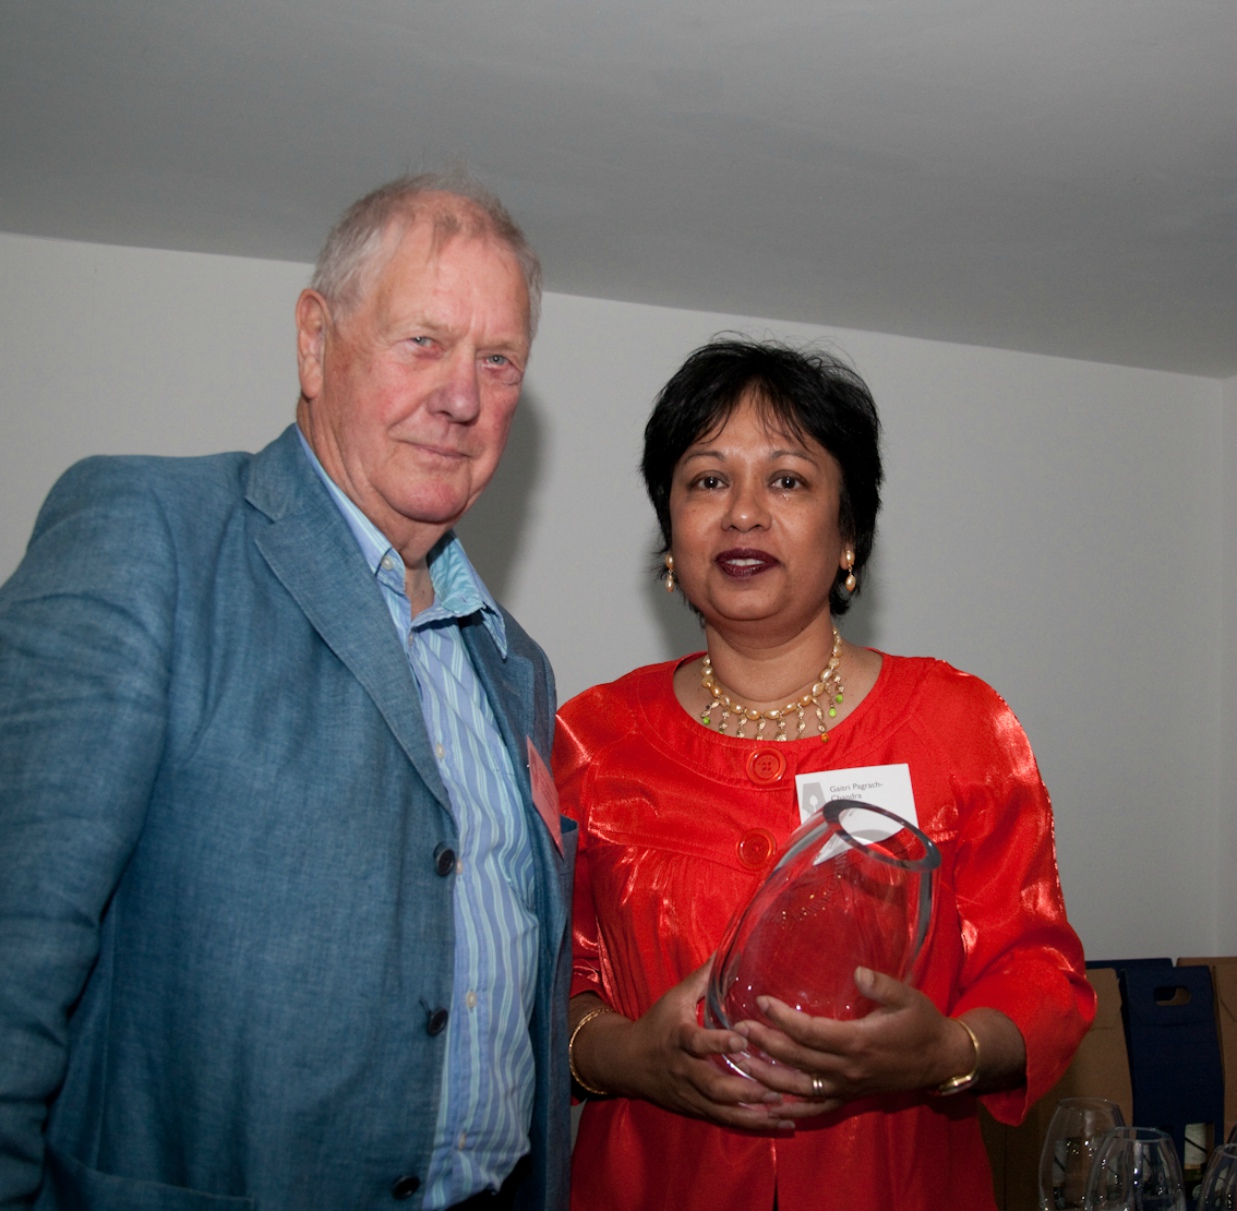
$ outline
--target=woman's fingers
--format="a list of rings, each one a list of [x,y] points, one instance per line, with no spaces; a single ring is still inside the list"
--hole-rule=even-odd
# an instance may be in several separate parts
[[[837,1020],[804,1014],[771,997],[758,997],[758,1005],[767,1020],[738,1023],[735,1030],[774,1062],[769,1066],[751,1066],[752,1076],[780,1092],[825,1104],[883,1092],[924,1087],[928,1084],[942,1044],[942,1030],[947,1020],[927,997],[909,985],[862,967],[855,971],[856,986],[877,1007],[861,1019]]]
[[[721,1057],[736,1057],[748,1044],[737,1031],[705,1029],[697,1021],[697,1006],[707,987],[711,963],[706,963],[661,997],[639,1020],[630,1024],[615,1041],[621,1049],[612,1071],[625,1091],[672,1110],[730,1127],[767,1132],[789,1129],[790,1120],[781,1114],[782,1094],[727,1068]]]
[[[797,1120],[818,1116],[838,1109],[847,1099],[837,1096],[832,1082],[784,1064],[770,1062],[755,1054],[743,1059],[743,1067],[756,1081],[772,1090],[777,1090],[782,1097],[782,1112],[785,1117]]]

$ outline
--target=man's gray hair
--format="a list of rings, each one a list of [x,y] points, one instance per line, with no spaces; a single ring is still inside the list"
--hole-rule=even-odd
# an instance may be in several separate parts
[[[445,172],[403,176],[379,187],[351,205],[333,227],[321,251],[310,285],[330,303],[338,316],[344,316],[357,305],[382,263],[379,255],[392,235],[391,247],[402,232],[421,218],[433,222],[435,249],[457,235],[495,238],[508,246],[519,264],[529,296],[529,337],[535,336],[540,314],[542,273],[539,260],[524,234],[497,197],[461,168]],[[463,202],[459,206],[427,196],[447,194]]]

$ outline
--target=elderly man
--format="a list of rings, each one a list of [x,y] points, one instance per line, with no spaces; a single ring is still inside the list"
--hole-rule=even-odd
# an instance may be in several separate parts
[[[300,397],[296,424],[258,455],[89,459],[66,472],[43,506],[25,561],[0,593],[0,1208],[185,1209],[558,1208],[566,1205],[569,1088],[564,1032],[573,826],[561,820],[547,773],[554,713],[553,677],[542,652],[491,598],[450,530],[490,481],[508,436],[535,325],[540,273],[535,256],[498,201],[466,179],[421,178],[393,182],[354,205],[335,228],[296,310]]]

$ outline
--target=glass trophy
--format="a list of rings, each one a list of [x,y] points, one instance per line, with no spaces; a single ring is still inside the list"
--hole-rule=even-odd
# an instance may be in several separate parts
[[[747,905],[731,920],[717,953],[705,999],[704,1025],[725,1030],[743,1021],[769,1021],[757,1006],[757,996],[769,995],[806,1014],[849,1020],[866,1015],[876,1006],[859,992],[852,975],[858,965],[904,980],[913,979],[915,963],[927,939],[932,913],[933,876],[940,863],[940,852],[920,830],[883,808],[850,800],[834,800],[793,833],[780,859]]]

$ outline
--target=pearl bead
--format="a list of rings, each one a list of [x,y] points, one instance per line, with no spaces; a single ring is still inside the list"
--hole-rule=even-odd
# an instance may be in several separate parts
[[[728,734],[728,720],[734,715],[736,736],[743,738],[748,721],[756,724],[754,739],[762,738],[768,721],[775,721],[777,734],[774,739],[787,740],[785,718],[797,712],[797,735],[802,736],[806,730],[805,712],[809,708],[815,710],[822,740],[828,739],[825,729],[825,710],[831,717],[836,717],[836,708],[820,701],[834,689],[833,699],[840,705],[843,699],[843,685],[838,671],[842,644],[841,638],[835,626],[833,630],[833,647],[831,659],[816,681],[812,683],[810,691],[797,700],[793,699],[783,707],[763,712],[731,699],[714,679],[710,655],[706,653],[702,660],[701,684],[709,696],[708,704],[700,716],[702,724],[712,725],[714,713],[720,708],[721,718],[716,726],[719,733]],[[853,584],[852,576],[847,579]]]

